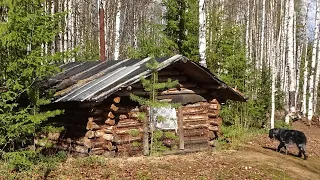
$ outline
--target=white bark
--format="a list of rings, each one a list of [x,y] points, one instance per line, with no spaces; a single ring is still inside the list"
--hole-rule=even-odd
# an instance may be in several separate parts
[[[296,73],[294,55],[294,34],[293,30],[294,20],[294,0],[289,0],[288,5],[289,5],[288,20],[287,38],[288,52],[287,56],[288,62],[289,74],[288,72],[289,78],[288,76],[289,90],[289,112],[285,120],[286,123],[289,123],[289,116],[293,115],[294,112],[295,114],[295,101],[296,81]]]
[[[264,52],[265,36],[265,22],[266,14],[265,12],[266,6],[265,4],[266,0],[263,0],[262,5],[262,16],[261,29],[261,33],[260,50],[260,58],[258,62],[258,69],[261,70],[262,70],[263,61],[264,57]]]
[[[319,37],[319,20],[320,22],[319,15],[319,0],[317,2],[316,8],[317,7],[316,17],[315,26],[314,40],[312,52],[311,67],[311,71],[309,81],[309,94],[310,94],[308,106],[308,120],[311,121],[314,111],[313,107],[314,101],[314,89],[315,85],[314,84],[316,61],[317,51],[318,45],[317,41]]]
[[[120,28],[121,12],[121,0],[118,0],[117,9],[115,27],[115,43],[114,56],[114,60],[119,60],[120,43]]]
[[[200,60],[199,64],[205,67],[207,67],[206,58],[206,19],[205,4],[204,0],[199,0],[199,50]]]
[[[51,3],[51,7],[50,12],[52,16],[54,15],[55,11],[55,3],[53,0]],[[51,46],[51,54],[54,54],[55,52],[55,40],[53,40]]]
[[[251,64],[250,49],[251,51],[250,42],[250,35],[251,31],[250,24],[250,0],[247,0],[247,7],[246,22],[246,56],[247,64]]]
[[[64,0],[63,7],[64,7],[64,11],[67,12],[68,12],[68,14],[65,16],[64,21],[64,25],[63,40],[63,51],[66,52],[67,52],[68,48],[68,15],[69,17],[68,6],[68,0]],[[67,63],[68,61],[68,59],[64,59],[64,62]]]
[[[271,86],[271,111],[270,128],[272,129],[274,128],[275,114],[275,102],[276,84],[276,72],[277,74],[276,65],[276,54],[277,48],[275,48],[279,45],[279,41],[275,42],[275,37],[273,21],[274,17],[271,10],[270,19],[270,28],[271,34],[270,32],[271,41],[270,43],[272,47],[271,50],[271,71],[272,75]],[[271,1],[271,9],[273,9],[273,4]]]
[[[317,54],[315,55],[316,61],[316,72],[314,88],[314,104],[313,102],[314,107],[313,112],[317,112],[316,111],[317,104],[318,90],[320,71],[320,63],[319,61],[320,57],[319,53],[320,53],[319,39],[319,35],[318,38],[314,38],[317,44],[316,50],[317,48]],[[320,0],[318,0],[317,3],[316,16],[317,22],[315,27],[318,28],[318,32],[319,34],[320,22]]]
[[[308,46],[306,42],[305,45],[305,55],[304,62],[305,60],[304,70],[304,74],[303,76],[304,80],[303,85],[303,89],[302,106],[302,112],[303,116],[306,116],[307,112],[307,94],[308,78],[308,63],[307,54]]]
[[[307,112],[307,93],[308,75],[308,61],[307,57],[308,45],[307,28],[308,16],[308,9],[309,5],[308,0],[305,0],[301,3],[303,3],[302,15],[306,18],[303,19],[303,25],[304,45],[304,53],[303,51],[304,57],[304,64],[305,62],[304,69],[303,81],[302,94],[302,105],[301,110],[304,117],[306,116]]]

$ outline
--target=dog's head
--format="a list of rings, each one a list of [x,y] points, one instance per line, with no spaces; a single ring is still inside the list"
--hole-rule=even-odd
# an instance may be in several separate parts
[[[269,132],[269,138],[272,139],[276,137],[277,134],[278,136],[280,129],[276,128],[272,128],[274,129],[270,129]]]

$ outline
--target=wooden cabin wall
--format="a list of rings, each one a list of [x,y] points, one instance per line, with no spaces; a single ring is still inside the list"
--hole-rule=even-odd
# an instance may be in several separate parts
[[[130,92],[138,95],[147,97],[148,93],[144,91],[142,84],[138,82],[117,92],[116,95],[109,97],[100,103],[88,102],[69,102],[52,104],[50,108],[57,109],[65,109],[65,114],[51,119],[59,126],[63,126],[66,130],[59,134],[55,133],[49,133],[40,137],[49,139],[58,148],[82,153],[105,154],[109,154],[115,152],[120,155],[138,155],[143,153],[143,122],[138,119],[138,113],[143,111],[137,103],[131,101],[129,98]],[[210,94],[216,86],[214,85],[200,84],[195,80],[189,77],[183,72],[170,66],[158,72],[159,82],[165,82],[169,78],[180,81],[178,86],[159,92],[158,99],[182,104],[181,110],[183,126],[183,141],[186,149],[192,149],[212,145],[214,140],[218,137],[222,120],[219,116],[220,109],[220,105],[218,100]],[[38,144],[42,144],[39,138]]]
[[[66,129],[60,133],[48,133],[40,136],[37,142],[40,146],[42,141],[46,139],[53,143],[56,148],[82,153],[101,154],[109,155],[116,153],[126,155],[134,155],[142,153],[142,139],[143,135],[142,122],[138,118],[138,113],[140,110],[135,103],[126,98],[115,97],[117,98],[109,98],[98,104],[93,102],[71,103],[60,103],[51,105],[50,109],[56,109],[58,108],[66,110],[64,114],[51,119],[50,122],[55,122],[57,127],[63,127]]]

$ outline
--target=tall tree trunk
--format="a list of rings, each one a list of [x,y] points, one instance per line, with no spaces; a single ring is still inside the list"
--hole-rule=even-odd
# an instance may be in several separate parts
[[[266,11],[266,6],[265,4],[266,0],[262,0],[262,17],[261,28],[261,32],[260,49],[260,59],[258,61],[258,69],[261,70],[262,70],[262,66],[264,62],[263,63],[264,57],[264,53],[265,37],[265,20],[266,16],[265,9]]]
[[[313,112],[317,112],[318,90],[320,71],[320,63],[319,61],[320,57],[319,52],[320,54],[319,35],[318,38],[315,38],[315,41],[317,41],[317,46],[316,63],[316,72],[314,88],[314,101],[313,103],[314,107]],[[320,22],[320,0],[317,0],[317,6],[316,12],[317,24],[315,24],[315,27],[318,28],[318,32],[319,34]]]
[[[303,3],[303,10],[302,14],[305,18],[303,20],[303,32],[304,38],[303,36],[304,42],[304,53],[303,51],[304,59],[304,70],[303,79],[302,98],[302,104],[301,111],[304,117],[306,116],[307,112],[307,93],[308,75],[308,62],[309,62],[307,57],[308,47],[307,27],[308,17],[308,13],[309,5],[308,0],[304,0]]]
[[[296,81],[296,72],[294,64],[295,63],[294,58],[294,43],[293,45],[294,39],[293,35],[294,15],[294,0],[289,0],[288,5],[289,5],[288,20],[288,26],[287,33],[288,31],[287,38],[288,52],[287,57],[288,61],[289,75],[288,79],[289,87],[289,112],[286,117],[285,120],[285,121],[288,125],[290,117],[295,113],[295,98],[296,84],[295,79]]]
[[[206,19],[205,4],[204,0],[199,0],[199,50],[200,60],[199,64],[205,67],[207,67],[206,58]]]
[[[320,19],[319,14],[319,0],[317,0],[316,7],[317,7],[316,16],[315,27],[314,40],[312,52],[311,67],[311,69],[309,81],[309,95],[310,95],[308,103],[308,120],[311,121],[314,111],[313,107],[314,101],[314,86],[315,88],[314,81],[315,71],[317,56],[317,51],[318,45],[317,41],[319,37],[319,23]]]
[[[120,43],[120,29],[121,13],[121,0],[118,0],[117,7],[116,20],[115,25],[116,23],[115,28],[115,43],[114,56],[114,60],[119,60]]]
[[[270,126],[272,130],[274,128],[275,114],[275,102],[276,84],[276,72],[277,74],[276,65],[276,54],[278,43],[280,41],[275,41],[274,22],[274,16],[272,12],[274,5],[271,1],[270,4],[271,8],[270,19],[270,23],[271,39],[270,46],[272,47],[271,50],[271,71],[272,75],[271,84],[271,113]]]

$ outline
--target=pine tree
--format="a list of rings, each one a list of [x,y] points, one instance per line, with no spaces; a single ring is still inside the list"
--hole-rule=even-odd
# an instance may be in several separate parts
[[[58,71],[58,67],[53,64],[60,58],[62,54],[50,55],[46,54],[41,46],[53,42],[58,31],[58,23],[62,14],[49,15],[45,13],[44,5],[44,1],[34,0],[17,0],[13,1],[7,0],[0,2],[0,7],[6,9],[5,14],[6,18],[2,19],[0,23],[0,32],[1,36],[0,41],[0,107],[0,145],[2,149],[9,150],[14,150],[33,140],[33,136],[43,128],[42,124],[49,118],[61,113],[59,110],[55,111],[40,112],[40,106],[51,102],[48,98],[51,92],[45,93],[41,91],[39,82],[46,77]]]
[[[152,59],[150,63],[147,64],[148,69],[151,71],[151,77],[152,78],[148,79],[141,77],[140,79],[145,91],[149,93],[149,97],[148,98],[142,97],[132,94],[130,94],[131,101],[132,100],[137,102],[142,106],[147,106],[149,110],[149,120],[147,123],[148,130],[151,134],[151,142],[150,146],[151,152],[151,156],[155,151],[155,150],[153,146],[154,140],[154,130],[155,132],[154,122],[156,122],[155,116],[153,113],[153,108],[168,107],[174,107],[178,106],[178,104],[174,104],[157,100],[158,91],[161,90],[174,87],[178,84],[177,80],[173,81],[170,79],[167,80],[167,82],[158,82],[158,69],[161,65],[154,59]],[[156,119],[159,121],[159,118]]]

